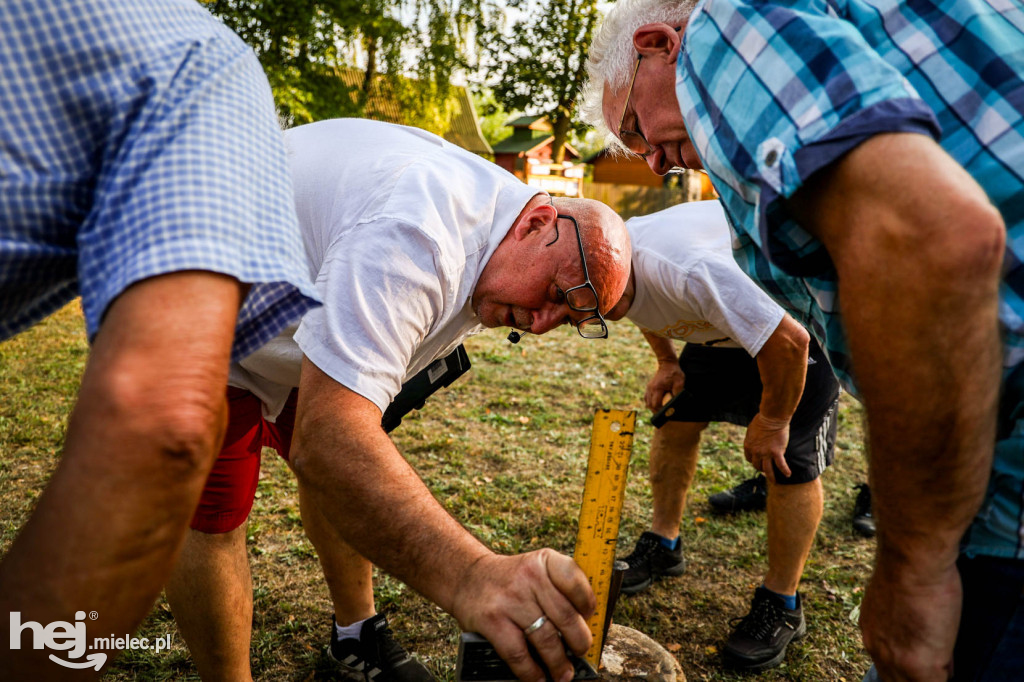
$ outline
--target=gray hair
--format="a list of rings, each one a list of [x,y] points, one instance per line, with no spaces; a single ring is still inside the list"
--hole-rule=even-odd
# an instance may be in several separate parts
[[[613,151],[626,151],[617,137],[617,131],[610,131],[603,117],[603,102],[605,85],[614,93],[627,86],[637,55],[633,45],[633,36],[636,30],[642,26],[654,23],[666,23],[673,26],[685,24],[698,0],[618,0],[605,17],[592,42],[586,65],[587,81],[583,87],[580,111],[582,119],[594,128],[598,134]]]

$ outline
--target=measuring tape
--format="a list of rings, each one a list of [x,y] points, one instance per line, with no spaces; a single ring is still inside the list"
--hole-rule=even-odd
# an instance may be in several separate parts
[[[627,473],[636,421],[636,411],[599,410],[595,413],[583,499],[580,512],[574,559],[587,576],[597,601],[597,607],[588,624],[594,640],[584,658],[597,670],[600,662],[616,546],[627,477]]]

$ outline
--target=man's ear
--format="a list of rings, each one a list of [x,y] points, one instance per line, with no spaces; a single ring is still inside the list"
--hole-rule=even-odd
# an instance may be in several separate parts
[[[638,53],[649,59],[662,59],[675,65],[681,46],[681,33],[684,27],[677,31],[675,27],[665,23],[652,23],[640,27],[633,33],[633,44]]]
[[[557,211],[550,203],[539,203],[521,212],[513,231],[513,235],[516,240],[521,240],[533,234],[542,232],[552,224],[557,218]]]

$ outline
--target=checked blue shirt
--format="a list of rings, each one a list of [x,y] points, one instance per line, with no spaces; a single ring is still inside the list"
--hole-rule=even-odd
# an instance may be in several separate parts
[[[232,357],[240,359],[273,337],[317,302],[298,230],[284,148],[267,81],[251,49],[193,0],[75,0],[6,0],[0,4],[0,248],[0,340],[16,334],[80,294],[90,338],[94,337],[109,303],[134,282],[174,271],[201,270],[226,274],[253,285],[239,315]]]
[[[792,196],[806,178],[876,133],[912,132],[930,135],[979,182],[1002,212],[1009,234],[999,316],[1005,328],[1005,391],[996,456],[988,497],[968,537],[966,551],[1024,558],[1024,420],[1016,414],[1024,409],[1024,79],[1024,9],[1018,0],[793,0],[774,2],[706,0],[696,8],[687,26],[677,69],[676,92],[690,137],[724,204],[735,236],[735,257],[742,267],[822,342],[842,382],[855,393],[839,308],[836,275],[824,247],[789,217],[779,199]]]

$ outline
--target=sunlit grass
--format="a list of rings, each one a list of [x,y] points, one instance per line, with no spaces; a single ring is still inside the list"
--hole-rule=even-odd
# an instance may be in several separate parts
[[[642,406],[643,388],[655,362],[640,334],[629,323],[616,323],[608,341],[584,341],[567,328],[511,346],[499,332],[485,333],[466,342],[473,370],[405,419],[394,435],[396,443],[450,512],[496,551],[512,553],[547,547],[572,553],[593,415],[596,408],[638,409],[640,415],[621,530],[620,554],[627,553],[638,535],[649,527],[651,498],[646,473],[651,429]],[[715,424],[705,433],[701,460],[681,531],[689,564],[684,576],[658,583],[644,594],[619,600],[616,621],[648,633],[677,655],[690,681],[742,679],[721,670],[720,653],[730,618],[743,615],[765,568],[764,513],[722,518],[711,514],[706,497],[751,475],[742,453],[742,428]],[[255,600],[252,658],[254,676],[262,680],[332,679],[322,654],[331,620],[331,607],[313,550],[302,533],[295,480],[285,464],[268,450],[249,529]],[[0,547],[7,548],[54,468],[87,354],[79,309],[74,305],[0,347]],[[849,524],[856,484],[864,479],[860,409],[844,397],[836,465],[825,474],[825,515],[802,583],[809,638],[792,646],[783,667],[759,676],[763,680],[858,681],[868,664],[853,620],[870,567],[873,544],[854,535]],[[377,607],[386,611],[399,638],[442,679],[453,678],[458,630],[454,620],[398,581],[381,574],[376,581]],[[161,600],[140,630],[141,636],[175,635],[171,653],[132,652],[108,668],[107,680],[198,679],[166,603]]]

